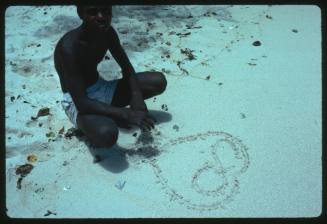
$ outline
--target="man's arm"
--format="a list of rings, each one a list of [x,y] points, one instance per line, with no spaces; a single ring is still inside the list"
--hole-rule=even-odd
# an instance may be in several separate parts
[[[140,95],[141,93],[140,89],[134,75],[135,71],[122,46],[121,46],[119,38],[116,32],[113,27],[111,27],[109,32],[110,44],[109,49],[112,55],[117,62],[120,66],[122,70],[122,74],[124,78],[128,79],[130,84],[132,95]]]
[[[107,104],[100,101],[94,100],[87,97],[86,90],[86,86],[83,78],[80,73],[82,72],[78,66],[79,61],[75,55],[71,53],[63,53],[62,55],[64,63],[63,68],[64,75],[68,90],[71,95],[77,109],[81,114],[96,114],[103,115],[125,120],[127,115],[124,112],[124,108],[113,107]]]
[[[125,52],[120,43],[119,37],[113,27],[110,27],[109,34],[110,44],[109,49],[112,55],[122,69],[123,77],[124,78],[128,80],[131,91],[131,99],[130,103],[131,109],[136,110],[144,111],[148,111],[142,95],[142,93],[139,86],[138,81],[134,74],[135,74],[135,71],[128,58]]]

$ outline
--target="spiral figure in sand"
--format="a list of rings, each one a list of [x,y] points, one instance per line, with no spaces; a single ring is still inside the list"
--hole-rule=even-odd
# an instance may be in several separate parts
[[[163,171],[158,164],[157,160],[150,161],[150,163],[154,169],[155,174],[171,201],[174,200],[190,209],[200,210],[201,211],[206,210],[223,209],[225,204],[229,203],[239,191],[239,178],[248,168],[250,163],[247,148],[239,139],[225,132],[217,131],[209,131],[207,132],[178,138],[170,141],[162,146],[162,148],[167,149],[175,145],[190,142],[194,142],[198,140],[207,140],[208,137],[214,137],[214,144],[210,145],[210,154],[214,162],[208,160],[204,162],[202,166],[196,169],[190,181],[191,187],[195,193],[200,195],[204,199],[209,198],[211,203],[204,203],[200,200],[198,201],[191,197],[187,197],[170,185],[169,180],[163,175]],[[207,189],[205,185],[200,182],[201,176],[209,174],[210,173],[214,175],[216,181],[212,185],[217,184],[211,189]],[[227,154],[231,155],[227,160],[226,158],[222,159],[223,154]]]

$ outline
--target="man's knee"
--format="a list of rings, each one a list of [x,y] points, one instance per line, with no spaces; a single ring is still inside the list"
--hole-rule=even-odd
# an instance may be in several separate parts
[[[117,141],[119,132],[117,127],[108,126],[104,126],[99,128],[99,132],[97,138],[98,145],[102,147],[110,147],[114,145]]]
[[[157,80],[155,88],[156,88],[156,93],[159,94],[163,93],[165,90],[167,86],[167,82],[166,78],[163,73],[159,72],[156,73],[157,77],[158,80]]]

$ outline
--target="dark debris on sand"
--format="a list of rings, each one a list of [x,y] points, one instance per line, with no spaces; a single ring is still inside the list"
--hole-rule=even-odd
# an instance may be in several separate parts
[[[192,51],[193,52],[195,51],[188,48],[184,48],[186,49],[182,49],[180,50],[182,54],[186,55],[188,60],[194,60],[197,58],[193,55]]]
[[[79,137],[83,137],[84,135],[84,133],[79,129],[74,128],[70,128],[70,130],[69,128],[65,134],[65,138],[67,138],[72,139],[70,138],[74,136]]]
[[[21,183],[24,177],[26,177],[31,171],[34,168],[33,165],[29,164],[23,164],[25,165],[20,165],[22,166],[17,167],[16,171],[16,175],[20,175],[19,179],[17,181],[17,188],[20,189],[21,189]]]
[[[261,46],[261,42],[260,41],[256,41],[251,44],[254,46]]]

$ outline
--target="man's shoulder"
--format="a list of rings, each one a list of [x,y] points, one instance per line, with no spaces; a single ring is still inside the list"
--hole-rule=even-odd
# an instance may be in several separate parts
[[[72,30],[68,32],[62,37],[60,42],[61,42],[60,46],[61,50],[62,53],[67,56],[73,56],[79,54],[79,53],[83,46],[83,44],[80,40],[79,32],[76,30]]]
[[[112,25],[110,25],[107,32],[107,34],[110,38],[112,35],[117,35],[117,33],[115,29]]]

